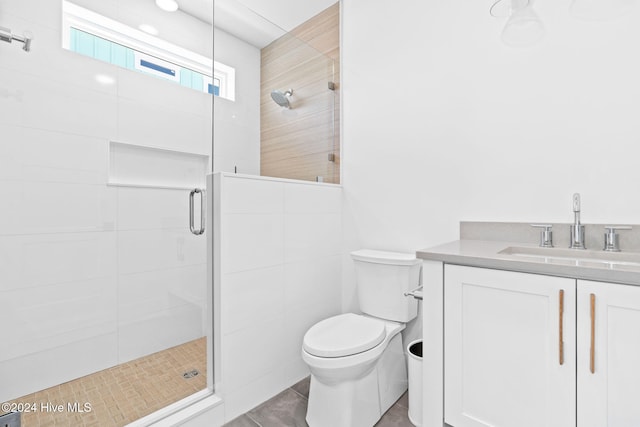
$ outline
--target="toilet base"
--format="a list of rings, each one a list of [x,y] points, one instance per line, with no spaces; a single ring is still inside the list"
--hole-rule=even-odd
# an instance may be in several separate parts
[[[344,381],[337,383],[324,383],[312,373],[311,380],[306,420],[310,427],[372,427],[393,404],[407,389],[407,378],[406,359],[403,352],[401,333],[392,338],[384,352],[368,372],[359,378]]]

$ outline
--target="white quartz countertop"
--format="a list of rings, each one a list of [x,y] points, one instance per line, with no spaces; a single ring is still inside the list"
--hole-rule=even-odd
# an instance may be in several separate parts
[[[603,256],[601,251],[582,251],[579,255],[583,259],[573,259],[567,256],[553,256],[535,255],[531,256],[506,253],[499,253],[508,248],[522,248],[545,254],[545,249],[534,245],[512,242],[480,240],[468,240],[462,239],[442,245],[417,251],[416,256],[421,259],[441,262],[450,264],[515,271],[581,279],[635,285],[640,285],[640,264],[635,262],[595,262],[589,258],[596,259]],[[640,256],[640,254],[635,253],[630,255]],[[549,253],[553,255],[553,248]]]

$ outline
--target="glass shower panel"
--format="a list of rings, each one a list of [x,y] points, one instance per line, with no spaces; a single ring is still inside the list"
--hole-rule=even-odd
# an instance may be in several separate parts
[[[287,32],[235,0],[215,0],[214,52],[215,60],[237,68],[245,76],[245,80],[237,79],[236,92],[244,94],[232,102],[215,97],[215,159],[214,170],[294,179],[340,183],[339,102],[339,7],[338,3]]]
[[[68,2],[25,0],[18,2],[0,0],[3,21],[15,31],[30,31],[34,36],[29,53],[14,44],[0,43],[0,187],[0,298],[6,309],[2,322],[5,332],[0,350],[0,402],[10,402],[0,412],[22,412],[22,425],[124,425],[207,388],[207,341],[211,340],[206,287],[206,233],[197,235],[189,230],[189,193],[195,188],[202,189],[211,166],[212,136],[212,94],[147,73],[125,68],[103,59],[117,54],[122,44],[94,43],[95,55],[83,55],[61,48],[60,42],[78,22],[58,22]],[[111,20],[127,27],[128,37],[171,44],[211,59],[213,25],[180,10],[171,15],[158,9],[153,1],[80,1],[74,5],[104,18],[100,25]],[[154,37],[137,29],[140,24],[154,25],[159,33]],[[194,199],[195,225],[200,226],[199,198]],[[105,40],[107,30],[94,34]]]
[[[260,107],[261,127],[260,131],[261,175],[312,181],[339,183],[339,169],[333,159],[338,155],[336,149],[334,117],[335,113],[335,99],[334,62],[311,46],[292,34],[286,34],[261,49],[261,70]],[[289,105],[284,107],[273,100],[274,94],[290,91],[291,95],[287,97]]]

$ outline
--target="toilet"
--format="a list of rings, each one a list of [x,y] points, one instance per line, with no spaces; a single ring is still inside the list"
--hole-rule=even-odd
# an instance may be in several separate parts
[[[418,315],[416,299],[404,297],[404,293],[416,288],[419,282],[421,263],[413,254],[398,253],[364,249],[350,253],[355,267],[358,300],[362,314],[348,313],[339,315],[320,321],[309,329],[303,339],[302,358],[310,368],[311,379],[306,420],[310,427],[372,427],[407,389],[407,371],[401,333],[407,323]]]

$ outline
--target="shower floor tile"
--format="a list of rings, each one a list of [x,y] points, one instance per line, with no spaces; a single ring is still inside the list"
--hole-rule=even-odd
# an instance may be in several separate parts
[[[62,384],[13,400],[17,403],[35,403],[37,411],[22,413],[22,427],[44,427],[75,426],[116,427],[123,426],[190,395],[206,388],[206,337],[199,339],[156,353]],[[78,409],[82,409],[85,402],[91,405],[90,411],[81,412],[69,410],[68,405],[79,404]],[[194,370],[199,371],[198,375],[185,379],[182,374]],[[63,405],[63,411],[53,412],[53,406]]]

